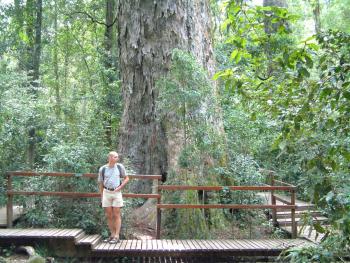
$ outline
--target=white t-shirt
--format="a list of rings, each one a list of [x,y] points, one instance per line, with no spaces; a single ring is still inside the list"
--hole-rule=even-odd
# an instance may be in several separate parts
[[[103,165],[103,166],[99,168],[99,171],[98,182],[103,182],[103,186],[109,188],[114,189],[118,187],[121,183],[121,178],[123,178],[126,176],[126,172],[125,168],[122,164],[118,163],[119,164],[115,164],[112,168],[107,165],[109,164]],[[102,171],[105,167],[104,176],[104,180],[103,180]],[[119,171],[119,170],[117,166],[120,166],[121,170],[121,175]]]

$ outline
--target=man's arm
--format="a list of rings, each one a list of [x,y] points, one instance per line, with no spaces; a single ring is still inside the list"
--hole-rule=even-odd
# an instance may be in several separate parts
[[[128,182],[129,181],[129,177],[127,176],[126,175],[123,179],[122,183],[115,189],[115,191],[119,191],[123,189]]]
[[[103,189],[103,183],[101,182],[99,182],[99,192],[101,196],[102,199]]]

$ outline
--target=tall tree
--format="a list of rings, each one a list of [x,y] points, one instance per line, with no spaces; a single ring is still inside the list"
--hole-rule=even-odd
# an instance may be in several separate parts
[[[27,24],[26,31],[28,41],[26,58],[25,65],[27,72],[30,77],[31,83],[30,93],[36,100],[37,96],[37,90],[39,78],[40,59],[41,53],[41,45],[42,23],[42,0],[28,0],[26,4],[26,20]],[[34,166],[35,152],[36,138],[36,134],[35,119],[30,119],[31,125],[29,128],[28,160],[28,164],[31,168]]]
[[[106,0],[106,9],[104,43],[105,52],[104,55],[104,65],[106,73],[105,85],[108,90],[111,87],[114,81],[118,79],[117,72],[117,60],[115,55],[117,50],[116,39],[116,0]],[[107,140],[108,146],[112,146],[112,114],[110,113],[108,114],[104,114],[105,132]],[[111,105],[106,105],[107,110],[112,108]],[[105,101],[110,104],[110,98]],[[111,94],[109,91],[107,94]]]
[[[59,119],[61,112],[61,95],[59,79],[59,75],[58,46],[58,0],[55,0],[54,5],[54,15],[53,19],[54,19],[53,23],[54,29],[54,34],[53,61],[54,79],[54,83],[55,99],[56,100],[55,111],[56,115]]]
[[[118,14],[119,50],[120,72],[124,102],[124,109],[121,127],[119,149],[123,156],[129,158],[134,166],[135,172],[143,174],[164,174],[170,166],[174,165],[181,149],[181,142],[175,137],[170,137],[169,134],[177,132],[168,130],[157,122],[156,102],[157,94],[155,83],[159,78],[164,76],[169,71],[172,49],[177,48],[191,52],[204,67],[212,74],[214,68],[212,47],[210,35],[210,9],[209,1],[175,0],[162,1],[146,0],[128,0],[119,2]],[[142,182],[137,189],[149,191],[149,186]]]

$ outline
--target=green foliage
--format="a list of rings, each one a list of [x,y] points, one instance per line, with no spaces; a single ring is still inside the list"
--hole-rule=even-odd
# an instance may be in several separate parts
[[[319,247],[304,249],[292,249],[286,258],[294,262],[324,262],[324,260],[335,260],[348,252],[348,228],[343,229],[338,222],[347,223],[349,208],[343,197],[348,195],[348,190],[342,186],[350,184],[347,175],[349,171],[349,98],[350,56],[349,35],[338,31],[329,31],[306,39],[299,43],[294,40],[287,24],[295,19],[283,9],[252,7],[244,3],[238,4],[232,0],[227,7],[227,20],[223,23],[228,35],[226,43],[218,46],[219,58],[223,58],[223,69],[215,75],[224,81],[225,89],[222,93],[225,100],[240,106],[243,111],[249,112],[252,120],[271,119],[272,127],[266,138],[271,148],[257,148],[247,147],[262,164],[275,168],[283,180],[298,184],[303,191],[303,196],[310,199],[329,214],[332,227],[328,230],[318,224],[314,224],[315,229],[321,233],[327,233],[325,239]],[[224,109],[229,117],[234,112],[229,105]],[[226,127],[230,129],[235,126],[228,123]],[[224,53],[231,59],[225,61]],[[261,156],[265,152],[269,158]],[[266,28],[266,20],[270,28]]]
[[[172,55],[172,64],[168,77],[158,80],[157,85],[159,92],[158,106],[161,113],[161,117],[166,118],[170,113],[175,113],[179,124],[186,134],[192,131],[195,125],[199,125],[203,121],[207,122],[209,118],[202,108],[204,103],[205,104],[213,105],[214,99],[207,96],[212,93],[212,87],[206,73],[198,64],[193,56],[183,51],[174,48]],[[189,138],[185,137],[185,141]]]
[[[15,246],[13,245],[9,246],[11,247],[0,247],[0,255],[7,257],[8,257],[13,254],[14,250],[15,250]],[[7,262],[4,258],[0,257],[0,261],[1,263],[4,262],[4,263]]]
[[[193,56],[181,50],[175,49],[172,54],[172,63],[171,68],[167,76],[157,81],[157,85],[159,92],[158,104],[160,115],[160,119],[164,124],[183,132],[182,141],[184,148],[179,157],[179,164],[182,168],[191,169],[196,169],[201,175],[203,172],[203,163],[209,158],[219,159],[222,154],[221,150],[222,138],[219,134],[219,130],[215,125],[214,117],[216,113],[217,107],[212,84],[203,68],[198,64]]]
[[[348,0],[335,0],[331,1],[328,1],[324,6],[323,15],[323,19],[322,21],[325,26],[325,29],[339,30],[345,32],[349,34],[350,32],[350,19],[348,13],[349,15],[350,9],[350,1]]]
[[[43,7],[42,53],[40,67],[41,74],[35,97],[29,92],[33,89],[28,76],[32,73],[25,71],[26,55],[26,46],[30,40],[28,33],[33,22],[27,12],[33,11],[29,6],[28,10],[20,0],[19,9],[14,8],[13,4],[0,5],[1,42],[0,47],[0,142],[0,168],[2,172],[13,170],[29,170],[28,163],[28,134],[31,127],[35,127],[35,169],[39,171],[86,172],[97,172],[98,167],[106,161],[106,154],[112,146],[117,144],[122,104],[116,64],[116,48],[107,53],[104,46],[104,26],[93,22],[93,18],[97,21],[103,21],[105,17],[104,1],[66,2],[62,1],[44,2]],[[74,200],[65,203],[61,198],[27,197],[15,197],[15,205],[23,205],[26,213],[19,225],[26,227],[73,227],[80,226],[88,232],[104,232],[105,226],[101,221],[103,217],[98,201]],[[70,191],[93,192],[97,191],[97,182],[93,180],[62,180],[58,178],[47,178],[35,177],[26,179],[15,177],[13,181],[14,189],[33,191]],[[1,193],[5,192],[5,179],[1,173],[0,182]],[[0,194],[0,205],[6,203],[6,195]],[[84,210],[87,214],[81,215],[80,209]]]

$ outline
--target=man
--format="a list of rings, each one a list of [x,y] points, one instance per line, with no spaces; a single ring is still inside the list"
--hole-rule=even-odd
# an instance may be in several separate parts
[[[99,168],[99,173],[98,177],[99,187],[99,191],[101,195],[102,203],[102,207],[104,208],[107,219],[108,226],[111,234],[109,238],[103,241],[114,244],[119,242],[119,237],[121,225],[121,207],[123,207],[123,200],[121,191],[129,180],[123,165],[118,163],[118,152],[113,151],[108,154],[108,163]]]

